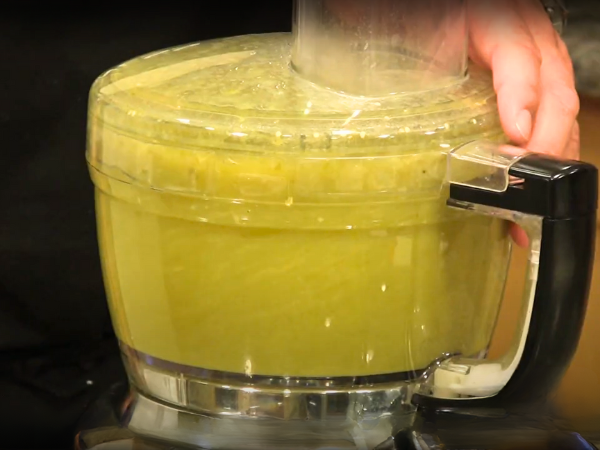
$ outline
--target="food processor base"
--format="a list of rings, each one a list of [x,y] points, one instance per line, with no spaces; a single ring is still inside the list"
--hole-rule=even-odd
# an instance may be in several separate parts
[[[373,449],[401,430],[408,429],[414,418],[415,408],[410,401],[418,372],[361,377],[299,378],[252,375],[250,384],[248,375],[214,371],[181,365],[158,359],[134,350],[122,344],[123,355],[127,363],[132,389],[131,402],[124,417],[125,425],[137,435],[209,449],[257,449],[262,450],[343,448],[354,449]]]
[[[173,408],[142,396],[129,394],[127,384],[115,386],[91,406],[81,419],[75,441],[75,450],[169,450],[189,448],[211,448],[213,444],[206,440],[216,430],[206,421],[207,417],[178,411],[176,416],[172,415]],[[559,431],[550,432],[544,421],[534,416],[500,416],[488,411],[430,415],[417,412],[416,419],[394,437],[389,437],[376,445],[364,443],[363,450],[483,450],[496,449],[598,450],[596,446],[588,442],[578,434]],[[302,439],[289,439],[285,437],[284,423],[279,424],[276,431],[255,426],[244,429],[236,424],[236,428],[230,428],[232,438],[238,438],[238,448],[320,449],[325,450],[357,448],[357,441],[327,438],[336,430],[328,429],[328,424],[321,424],[317,433]],[[257,429],[264,432],[261,440],[257,439]],[[225,423],[220,427],[232,426]],[[272,436],[279,436],[276,441]]]

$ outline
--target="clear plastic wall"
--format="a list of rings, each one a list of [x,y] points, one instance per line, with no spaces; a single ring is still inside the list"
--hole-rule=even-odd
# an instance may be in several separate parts
[[[464,0],[297,0],[294,22],[294,44],[292,60],[295,69],[313,82],[352,94],[371,96],[380,96],[394,93],[426,90],[454,83],[466,76],[468,43]]]

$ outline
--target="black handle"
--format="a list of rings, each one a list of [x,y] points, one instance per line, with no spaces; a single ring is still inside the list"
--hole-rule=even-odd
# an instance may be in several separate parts
[[[598,173],[594,166],[581,162],[561,160],[544,155],[530,154],[517,161],[509,170],[509,175],[519,182],[512,183],[506,191],[500,193],[459,185],[450,185],[450,201],[493,207],[543,217],[539,268],[531,319],[523,354],[511,379],[499,393],[492,397],[468,399],[442,399],[415,394],[412,402],[423,408],[454,410],[468,408],[495,408],[538,401],[546,398],[554,389],[568,367],[578,345],[586,310],[594,259],[598,186]]]

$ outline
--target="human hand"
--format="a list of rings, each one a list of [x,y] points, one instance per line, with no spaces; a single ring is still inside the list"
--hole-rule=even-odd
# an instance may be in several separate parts
[[[539,0],[468,0],[468,17],[470,32],[470,56],[472,60],[492,70],[501,121],[506,134],[515,143],[531,151],[550,154],[569,159],[578,159],[580,150],[579,129],[577,118],[579,110],[579,99],[576,92],[572,64],[566,46],[556,31]],[[518,227],[512,226],[511,233],[518,246],[528,246],[527,234]]]
[[[470,32],[470,56],[473,61],[491,70],[498,99],[499,111],[504,131],[513,142],[530,150],[572,159],[579,159],[579,128],[576,120],[579,109],[579,100],[576,92],[572,64],[566,46],[555,29],[540,0],[467,0],[467,19]],[[419,22],[418,14],[432,14],[434,1],[417,2],[409,8],[411,14],[407,20],[405,13],[399,17],[405,21],[398,24],[398,10],[407,5],[395,4],[389,0],[381,0],[373,10],[383,34],[396,26],[405,34],[407,24]],[[367,9],[374,6],[366,0],[327,0],[328,10],[348,24],[357,24]],[[435,30],[424,30],[421,23],[415,30],[419,34],[433,33]],[[459,1],[442,3],[447,9],[459,5]],[[423,20],[425,25],[433,21]],[[444,27],[440,27],[440,32],[444,33]]]
[[[498,108],[503,129],[513,143],[530,151],[549,154],[568,159],[579,159],[579,127],[577,121],[579,109],[579,99],[576,91],[572,63],[566,46],[555,29],[540,0],[467,0],[467,18],[470,36],[470,57],[474,62],[491,70],[498,99]],[[328,7],[334,15],[351,24],[358,23],[368,4],[366,0],[327,0]],[[513,226],[512,234],[517,244],[523,246],[527,245],[527,238],[524,232]],[[394,20],[395,14],[382,15],[380,23],[384,31],[389,27],[402,25],[389,23]],[[379,10],[392,7],[388,0],[382,0]],[[425,12],[432,6],[431,2],[422,7]],[[425,33],[420,26],[417,33]]]
[[[571,159],[579,159],[579,127],[577,121],[579,106],[572,65],[566,46],[556,31],[539,0],[468,0],[468,19],[470,31],[470,56],[472,60],[492,70],[502,125],[507,136],[516,144],[535,152],[540,152]]]

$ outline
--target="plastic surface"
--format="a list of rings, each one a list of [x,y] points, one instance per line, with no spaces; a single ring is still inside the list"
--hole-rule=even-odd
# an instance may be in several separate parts
[[[510,244],[504,222],[447,209],[446,151],[473,138],[503,139],[488,75],[473,69],[470,80],[441,90],[375,99],[352,97],[321,88],[296,75],[289,67],[291,45],[287,34],[233,38],[167,50],[135,59],[108,72],[96,83],[91,95],[88,158],[97,193],[99,233],[106,281],[115,326],[122,343],[146,355],[185,366],[248,375],[311,377],[369,376],[422,370],[446,351],[477,356],[487,349],[502,293]]]
[[[510,185],[518,185],[522,180],[509,175],[509,171],[513,164],[526,154],[526,150],[506,144],[502,145],[488,141],[472,141],[451,150],[448,160],[448,180],[451,185],[462,186],[500,193],[506,191]],[[474,176],[465,179],[464,173],[469,173]]]
[[[509,153],[504,157],[492,154],[482,157],[476,144],[457,156],[461,161],[470,159],[492,169],[474,182],[451,184],[449,204],[499,217],[511,218],[528,232],[530,247],[528,279],[525,295],[523,320],[511,352],[498,362],[471,361],[458,357],[442,361],[426,375],[419,394],[412,399],[414,403],[426,408],[481,408],[519,405],[534,401],[543,401],[561,378],[576,350],[586,310],[593,265],[598,189],[597,168],[585,163],[558,159],[542,155],[523,155],[508,165],[498,165],[493,162],[510,160],[516,153],[506,146],[497,148],[497,153]],[[499,173],[505,173],[504,180],[518,180],[518,183],[508,184],[504,191],[497,191]]]
[[[466,2],[462,0],[421,0],[417,2],[406,0],[387,1],[369,0],[296,0],[297,4],[294,26],[295,37],[292,56],[292,65],[298,72],[317,84],[356,95],[379,96],[402,93],[424,91],[463,82],[467,75],[467,39]]]

